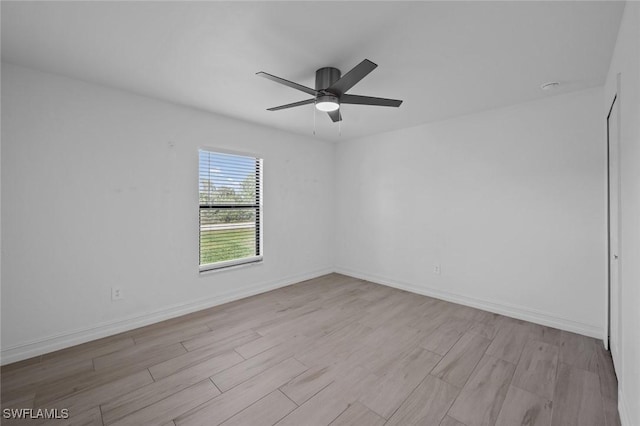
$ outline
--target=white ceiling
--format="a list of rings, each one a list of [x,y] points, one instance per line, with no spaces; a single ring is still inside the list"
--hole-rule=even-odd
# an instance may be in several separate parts
[[[316,115],[317,137],[337,141],[383,132],[603,84],[617,34],[624,3],[612,1],[593,2],[180,2],[2,2],[2,60],[58,73],[301,134],[312,135],[315,111],[312,105],[270,113],[266,108],[309,98],[305,94],[254,75],[261,70],[313,88],[315,69],[331,65],[345,72],[367,57],[379,66],[348,93],[405,100],[400,108],[343,105],[341,131],[324,113]],[[540,84],[559,80],[561,88],[551,93],[540,91]]]

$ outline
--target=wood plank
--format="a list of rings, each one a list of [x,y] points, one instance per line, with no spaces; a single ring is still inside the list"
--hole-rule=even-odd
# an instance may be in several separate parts
[[[135,345],[133,338],[126,333],[122,333],[116,335],[92,341],[82,344],[59,350],[42,356],[42,362],[47,363],[54,363],[60,361],[64,362],[73,359],[80,360],[87,359],[91,359],[99,356],[104,355]]]
[[[375,351],[368,347],[364,346],[359,346],[352,344],[350,347],[351,352],[349,356],[345,357],[340,354],[337,357],[325,356],[325,363],[311,368],[292,380],[280,389],[287,395],[287,396],[299,405],[304,403],[334,381],[344,379],[344,377],[349,377],[352,372],[358,370],[369,371],[360,364],[366,363],[367,357],[375,356]],[[336,351],[342,352],[338,345]]]
[[[217,320],[211,321],[205,324],[212,330],[210,332],[197,337],[202,337],[205,342],[200,346],[204,346],[213,342],[235,335],[252,330],[253,327],[260,323],[257,319],[266,320],[271,317],[266,314],[260,314],[260,312],[256,312],[257,318],[252,317],[252,319],[237,317],[235,321],[231,321],[224,317],[224,322]],[[270,308],[267,312],[272,312],[274,308]],[[250,309],[248,305],[246,309]],[[254,310],[258,310],[255,306]],[[266,309],[268,306],[262,308]]]
[[[377,328],[383,325],[390,323],[392,318],[406,311],[408,309],[406,296],[399,293],[392,293],[390,297],[382,300],[375,305],[375,309],[370,308],[368,313],[360,317],[358,321],[364,325],[373,328]]]
[[[513,385],[533,393],[547,400],[552,400],[555,387],[555,383],[559,353],[559,348],[556,346],[533,340],[526,344],[514,375],[513,381]]]
[[[588,371],[576,368],[568,364],[560,363],[558,369],[557,379],[553,405],[552,426],[600,426],[605,423],[598,375]]]
[[[421,298],[416,298],[408,292],[398,303],[398,306],[404,307],[404,309],[397,309],[390,312],[391,315],[385,320],[377,323],[380,325],[392,323],[401,326],[411,326],[418,319],[424,317],[424,310],[433,303]],[[365,310],[371,312],[371,307],[374,305],[370,303],[366,306]],[[368,326],[375,326],[375,322],[373,325],[370,321]],[[362,317],[358,315],[358,320],[361,321]]]
[[[247,329],[243,326],[239,326],[231,329],[214,330],[208,333],[205,333],[182,342],[182,345],[189,351],[194,351],[194,350],[206,347],[220,347],[231,348],[240,346],[245,343],[262,337],[262,336],[253,330]]]
[[[551,426],[552,402],[532,393],[513,386],[510,386],[501,411],[495,424],[497,426],[511,426],[516,425],[539,426]]]
[[[212,380],[221,391],[224,392],[268,369],[293,356],[297,346],[306,346],[310,340],[305,337],[297,336],[281,344],[263,352],[262,353],[229,368],[212,376]]]
[[[144,408],[113,423],[114,426],[132,426],[162,424],[167,422],[180,415],[213,399],[220,394],[219,390],[215,387],[211,381],[207,379]]]
[[[258,333],[264,336],[273,335],[286,334],[293,335],[300,324],[312,325],[319,313],[322,317],[323,311],[319,303],[321,297],[314,302],[285,310],[282,310],[275,320],[270,321],[254,328]]]
[[[297,404],[301,405],[335,380],[335,378],[345,369],[335,363],[331,365],[311,368],[290,381],[281,388],[281,391],[288,397]]]
[[[487,354],[489,354],[514,364],[517,364],[526,343],[530,338],[530,330],[526,325],[513,323],[506,326],[499,331],[487,350]]]
[[[103,385],[114,381],[143,371],[144,367],[130,366],[119,369],[109,369],[98,372],[95,371],[83,372],[65,377],[50,383],[42,383],[37,389],[36,397],[34,405],[38,407],[45,407],[56,401],[86,392]]]
[[[458,388],[444,381],[429,375],[428,375],[410,395],[388,421],[386,425],[391,426],[432,425],[438,425],[445,415],[459,392]]]
[[[606,350],[600,342],[596,342],[596,354],[597,366],[600,383],[600,389],[604,412],[605,426],[620,426],[621,422],[618,409],[618,382],[610,352]]]
[[[210,358],[216,357],[227,353],[231,351],[238,345],[259,337],[258,333],[252,332],[241,334],[207,346],[203,346],[165,361],[155,364],[148,369],[156,381],[158,380],[185,369],[198,364]]]
[[[198,383],[217,372],[243,361],[242,357],[235,352],[231,351],[215,357],[210,358],[183,370],[128,393],[122,392],[118,393],[120,396],[102,405],[103,420],[105,424],[110,424],[130,414]]]
[[[418,316],[414,317],[407,325],[425,330],[426,331],[432,330],[431,323],[436,323],[436,325],[440,325],[441,323],[438,319],[448,315],[452,312],[453,304],[445,301],[425,296],[424,297],[426,301],[421,306],[421,310]]]
[[[361,367],[353,368],[346,376],[337,379],[283,419],[276,424],[279,426],[296,426],[303,425],[307,426],[324,425],[328,425],[361,396],[363,392],[373,386],[375,382],[378,378]]]
[[[530,333],[533,339],[557,346],[560,346],[561,342],[561,330],[554,328],[532,323],[526,323],[527,327],[529,327]]]
[[[235,351],[239,353],[243,358],[248,359],[260,354],[265,351],[281,344],[292,338],[289,336],[284,335],[282,336],[277,336],[273,337],[269,336],[264,336],[244,344],[235,348]]]
[[[272,426],[292,411],[298,406],[277,389],[239,413],[222,423],[223,426]]]
[[[173,318],[159,322],[127,332],[138,344],[141,339],[151,339],[168,334],[173,334],[179,330],[186,330],[190,328],[198,328],[210,321],[212,317],[205,309],[191,314]]]
[[[365,368],[372,363],[368,361],[373,358],[377,358],[379,354],[373,349],[363,345],[358,345],[356,339],[352,344],[344,347],[336,346],[337,356],[333,356],[327,355],[324,357],[325,363],[311,368],[297,377],[281,388],[286,395],[299,405],[301,405],[335,380],[342,380],[350,375],[352,371],[361,370],[372,372],[372,368]],[[343,356],[348,352],[349,356]]]
[[[66,426],[101,426],[103,425],[101,417],[101,413],[99,407],[96,407],[80,413],[74,414],[70,414],[69,418],[63,421],[61,420],[53,420],[43,423],[43,425],[50,426],[59,425],[63,424]]]
[[[563,363],[571,365],[577,368],[589,371],[598,374],[596,347],[596,343],[594,339],[566,331],[561,331],[560,356],[559,361]]]
[[[190,314],[165,320],[126,332],[125,334],[132,337],[137,343],[140,338],[151,338],[162,335],[166,333],[172,333],[176,330],[181,329],[200,326],[210,321],[220,315],[224,315],[222,312],[225,305],[220,305],[214,307],[195,312]]]
[[[496,320],[501,316],[498,314],[492,313],[468,306],[460,305],[455,305],[454,316],[471,322],[486,322],[488,323]]]
[[[160,362],[168,360],[187,352],[185,348],[179,343],[175,343],[170,345],[138,345],[105,355],[93,359],[94,370],[98,371],[108,369],[117,369],[126,366],[135,366],[141,368],[146,368]]]
[[[138,345],[151,345],[168,344],[182,342],[210,332],[210,328],[203,324],[199,325],[187,324],[182,327],[166,330],[149,335],[145,335],[135,338],[135,343]]]
[[[445,416],[441,422],[439,426],[467,426],[462,423],[451,417],[447,416]]]
[[[621,426],[621,422],[618,409],[617,404],[610,400],[603,398],[604,411],[605,423],[606,426]]]
[[[39,356],[32,357],[24,360],[18,361],[0,366],[0,375],[4,376],[13,372],[17,370],[20,370],[26,367],[30,367],[41,362],[42,355],[37,355]]]
[[[347,324],[343,327],[331,333],[316,340],[313,344],[296,354],[296,358],[306,365],[311,366],[325,366],[331,362],[328,358],[337,359],[343,359],[347,357],[356,349],[355,346],[361,343],[370,336],[373,330],[369,327],[363,325],[358,322],[352,322]]]
[[[386,298],[396,290],[386,286],[373,283],[366,281],[362,281],[365,293],[359,297],[367,301],[372,302],[377,302]]]
[[[596,351],[596,357],[598,374],[600,379],[600,388],[601,394],[604,399],[612,402],[617,406],[618,396],[618,382],[610,352],[606,350],[602,344],[597,344]]]
[[[497,322],[488,323],[482,322],[474,322],[468,330],[473,333],[478,334],[486,338],[493,340],[498,332],[501,328],[501,325]]]
[[[332,426],[382,426],[385,424],[386,420],[359,402],[351,403],[348,408],[330,424]]]
[[[34,391],[46,383],[51,383],[68,376],[84,372],[90,372],[94,371],[92,359],[78,360],[70,359],[59,362],[54,365],[40,363],[14,370],[9,373],[2,375],[2,400],[15,399],[15,394]]]
[[[469,328],[471,325],[470,321],[454,318],[446,318],[444,322],[425,338],[420,344],[424,348],[430,351],[438,354],[444,356],[451,348]]]
[[[460,339],[430,373],[434,376],[442,379],[460,388],[464,385],[478,363],[484,354],[491,341],[474,333],[466,332]]]
[[[70,396],[58,401],[47,403],[46,408],[65,408],[69,410],[70,417],[74,417],[78,413],[82,413],[111,400],[121,393],[127,393],[143,387],[148,384],[153,383],[153,379],[147,370],[143,370],[139,372],[115,380]]]
[[[329,333],[332,331],[341,327],[341,321],[354,314],[352,313],[341,312],[335,306],[330,308],[316,308],[297,316],[291,318],[284,322],[264,327],[260,327],[256,329],[260,334],[268,336],[277,336],[280,340],[285,336],[292,337],[297,335],[312,336],[318,337]]]
[[[30,392],[19,395],[20,396],[14,399],[8,400],[2,399],[0,402],[0,406],[2,409],[7,408],[34,408],[35,396],[35,392]]]
[[[388,368],[382,378],[377,381],[373,387],[360,398],[361,402],[379,415],[387,419],[399,408],[402,403],[408,396],[433,368],[440,361],[441,356],[420,348],[415,348],[404,357],[395,363],[393,367]]]
[[[493,425],[497,418],[515,370],[515,365],[490,355],[485,355],[481,360],[449,411],[448,415],[468,426]]]
[[[220,424],[275,390],[308,368],[292,358],[290,358],[226,392],[216,398],[197,408],[174,419],[176,425],[205,425],[214,426]]]
[[[361,342],[361,346],[365,348],[369,348],[368,354],[360,360],[360,364],[371,371],[379,373],[387,367],[395,359],[403,356],[406,351],[416,346],[417,342],[423,337],[422,331],[413,327],[405,326],[397,327],[391,324],[382,326],[367,335],[365,339]]]

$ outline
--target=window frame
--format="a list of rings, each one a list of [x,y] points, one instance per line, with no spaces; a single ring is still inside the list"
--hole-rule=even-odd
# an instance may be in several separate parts
[[[264,231],[263,189],[264,183],[263,179],[264,165],[264,161],[263,156],[253,152],[245,152],[207,146],[200,146],[197,151],[198,161],[197,173],[198,205],[198,267],[199,273],[227,270],[239,267],[256,265],[262,263],[264,259],[264,239],[263,235]],[[255,222],[257,229],[255,234],[256,238],[256,247],[258,254],[250,257],[238,258],[201,265],[200,262],[200,254],[201,235],[200,212],[202,209],[200,202],[200,152],[203,151],[213,153],[248,157],[256,160],[258,164],[258,169],[256,187],[257,203],[252,205],[236,205],[226,204],[216,207],[210,206],[204,208],[255,208],[257,212],[257,217]]]

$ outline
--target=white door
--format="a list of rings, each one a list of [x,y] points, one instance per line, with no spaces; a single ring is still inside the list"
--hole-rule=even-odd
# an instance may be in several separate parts
[[[621,371],[619,354],[621,349],[620,318],[621,295],[620,286],[620,183],[619,156],[619,132],[620,126],[619,101],[616,95],[613,100],[607,120],[608,146],[608,178],[609,242],[609,345],[616,370]]]

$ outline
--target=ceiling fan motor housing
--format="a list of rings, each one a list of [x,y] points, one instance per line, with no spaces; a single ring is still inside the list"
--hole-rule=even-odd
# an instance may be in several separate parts
[[[341,73],[339,69],[331,67],[325,67],[317,70],[316,75],[315,90],[320,91],[328,88],[335,82],[340,79]]]

